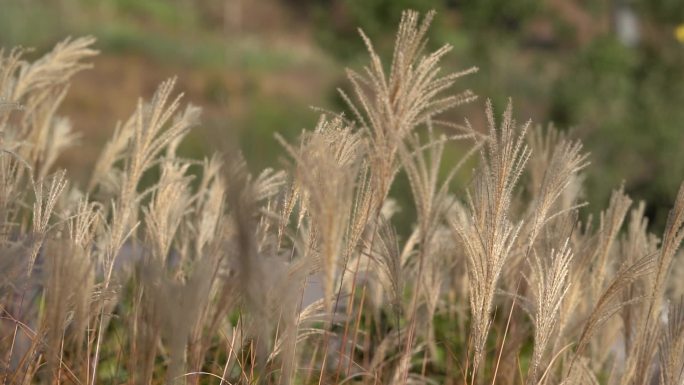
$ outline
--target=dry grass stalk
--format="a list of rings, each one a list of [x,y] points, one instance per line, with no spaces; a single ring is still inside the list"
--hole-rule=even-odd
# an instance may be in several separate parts
[[[508,217],[514,188],[530,155],[530,151],[524,143],[524,139],[528,124],[518,127],[512,117],[512,108],[510,102],[505,112],[499,129],[495,122],[491,103],[487,103],[487,116],[489,127],[489,136],[481,154],[481,164],[474,183],[474,190],[468,194],[469,217],[465,223],[452,221],[451,225],[466,252],[468,268],[469,289],[472,323],[470,335],[473,352],[472,374],[475,376],[483,360],[486,340],[491,324],[491,314],[494,297],[504,265],[514,247],[521,224],[513,224]]]
[[[561,305],[570,285],[568,281],[569,267],[573,256],[569,244],[569,239],[558,251],[554,251],[548,260],[533,253],[530,259],[531,277],[527,279],[529,286],[533,288],[532,292],[534,297],[534,311],[533,315],[534,325],[534,345],[532,359],[529,368],[527,380],[527,384],[537,384],[539,373],[544,355],[555,329]]]

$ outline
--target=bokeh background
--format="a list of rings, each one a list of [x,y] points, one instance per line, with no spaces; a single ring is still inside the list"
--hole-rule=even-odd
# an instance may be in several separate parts
[[[240,145],[252,170],[279,166],[284,153],[274,137],[275,132],[293,140],[302,129],[314,127],[319,113],[309,105],[338,111],[345,109],[334,89],[345,86],[344,67],[360,68],[367,58],[356,28],[362,26],[383,54],[390,52],[401,9],[437,10],[438,14],[430,35],[433,47],[448,43],[454,47],[444,66],[456,70],[478,65],[480,72],[458,83],[480,95],[478,101],[451,113],[450,118],[461,120],[466,116],[475,126],[483,128],[484,102],[489,97],[500,111],[511,96],[517,119],[544,125],[551,123],[583,140],[592,157],[587,179],[588,214],[605,206],[611,190],[625,180],[625,189],[634,199],[648,201],[647,212],[656,228],[661,228],[684,171],[684,0],[197,0],[0,0],[0,45],[7,48],[17,45],[36,48],[28,57],[37,57],[66,36],[95,35],[100,53],[93,68],[77,76],[60,112],[71,118],[76,131],[81,132],[80,144],[59,161],[76,181],[83,180],[103,144],[111,134],[117,121],[125,119],[133,110],[139,96],[149,97],[160,81],[176,74],[187,101],[204,107],[203,125],[194,131],[180,149],[182,154],[194,158]],[[399,181],[397,195],[409,197]]]

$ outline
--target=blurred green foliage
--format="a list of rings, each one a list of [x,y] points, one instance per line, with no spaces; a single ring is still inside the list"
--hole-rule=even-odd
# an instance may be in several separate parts
[[[461,1],[451,1],[451,6],[458,8],[462,16],[464,27],[476,31],[488,31],[515,30],[537,13],[541,11],[543,3],[535,0],[521,0],[517,1],[497,0],[490,0],[470,1],[465,0]]]
[[[83,0],[91,6],[108,7],[119,14],[137,17],[141,17],[165,25],[192,25],[197,22],[196,13],[192,11],[192,5],[187,2],[160,0],[147,0],[143,1],[135,0]]]
[[[668,24],[684,22],[684,2],[677,0],[637,0],[633,3],[638,7],[640,11],[647,13],[650,17],[660,22]]]
[[[591,198],[606,198],[610,188],[625,180],[628,192],[635,198],[650,202],[647,212],[658,227],[663,225],[678,183],[684,175],[684,133],[682,129],[684,124],[684,91],[680,85],[684,82],[682,47],[670,43],[661,48],[646,44],[633,48],[627,48],[612,37],[606,36],[595,40],[568,63],[566,75],[553,83],[554,92],[550,107],[550,118],[563,126],[577,126],[581,136],[591,151],[595,165],[588,181]]]
[[[299,3],[305,3],[314,23],[316,30],[315,36],[320,45],[339,58],[347,60],[365,51],[364,43],[359,37],[358,29],[361,28],[367,36],[372,37],[375,45],[386,46],[393,38],[393,33],[403,10],[412,9],[425,13],[431,10],[442,11],[445,5],[443,0],[367,0],[363,1],[349,0],[308,0]],[[440,32],[441,24],[438,19],[429,33],[435,36]]]

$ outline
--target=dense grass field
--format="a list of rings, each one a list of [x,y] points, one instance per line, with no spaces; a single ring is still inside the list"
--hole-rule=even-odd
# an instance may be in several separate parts
[[[642,202],[635,202],[616,184],[607,206],[595,220],[584,215],[588,195],[584,183],[591,159],[581,142],[550,126],[519,117],[512,101],[484,102],[484,108],[473,113],[478,95],[462,85],[479,69],[446,66],[452,46],[433,47],[426,41],[435,13],[403,12],[391,53],[380,56],[370,36],[360,33],[367,50],[366,64],[350,68],[339,92],[345,113],[323,110],[316,124],[297,138],[276,136],[288,159],[281,168],[254,172],[237,145],[226,145],[226,152],[189,157],[178,150],[202,121],[202,111],[183,95],[182,78],[165,80],[154,91],[133,103],[91,165],[88,175],[75,181],[57,163],[63,153],[78,158],[77,135],[69,120],[57,113],[74,77],[97,60],[93,37],[69,38],[34,60],[21,48],[3,50],[0,60],[0,377],[3,384],[155,384],[159,383],[230,384],[680,384],[684,383],[684,263],[680,246],[684,236],[684,184],[679,185],[662,233],[652,234]],[[399,183],[407,184],[411,197],[408,202],[397,193]],[[476,115],[465,119],[451,119],[459,109]]]

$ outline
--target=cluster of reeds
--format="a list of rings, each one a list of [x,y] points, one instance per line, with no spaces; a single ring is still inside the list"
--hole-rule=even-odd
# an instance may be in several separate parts
[[[476,70],[445,74],[439,65],[449,46],[428,53],[425,36],[433,15],[404,12],[391,62],[383,62],[364,34],[371,62],[360,71],[349,71],[350,92],[340,92],[352,113],[348,116],[328,113],[296,143],[281,141],[291,160],[283,170],[251,175],[239,153],[193,160],[177,156],[178,143],[199,120],[198,107],[181,107],[181,96],[173,96],[173,79],[163,83],[149,101],[140,100],[132,115],[116,127],[85,187],[68,184],[66,171],[54,169],[60,153],[68,151],[76,137],[67,119],[55,115],[73,77],[95,53],[92,38],[67,39],[33,64],[24,60],[22,49],[0,52],[0,130],[0,377],[2,384],[194,383],[371,384],[441,383],[456,384],[684,384],[684,314],[681,255],[677,254],[684,235],[684,184],[679,192],[662,237],[649,234],[643,203],[634,204],[618,187],[594,228],[591,219],[581,222],[583,172],[589,163],[580,143],[553,128],[535,128],[515,121],[510,103],[499,119],[487,103],[485,128],[440,120],[440,113],[476,99],[471,91],[451,92],[458,78]],[[392,218],[398,208],[390,193],[397,175],[406,175],[415,204],[416,219],[409,236],[398,236]],[[477,164],[468,183],[458,185],[465,165]],[[455,165],[442,162],[446,151],[459,151]],[[142,182],[152,174],[159,177],[151,187]]]

